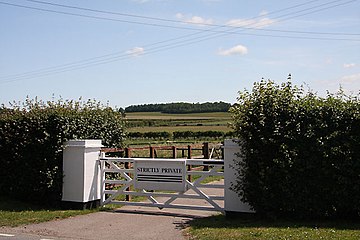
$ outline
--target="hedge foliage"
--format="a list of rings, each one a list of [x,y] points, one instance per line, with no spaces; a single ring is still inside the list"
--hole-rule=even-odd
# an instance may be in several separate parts
[[[63,142],[72,139],[102,139],[104,145],[110,147],[121,147],[124,139],[124,123],[120,113],[93,100],[85,102],[80,101],[66,101],[62,100],[45,102],[27,99],[23,104],[15,104],[9,109],[3,108],[0,114],[0,194],[17,198],[23,200],[32,200],[44,203],[52,203],[61,200],[62,182],[62,162]]]
[[[243,162],[236,162],[239,174],[236,183],[233,187],[244,200],[252,205],[258,213],[273,216],[288,216],[304,218],[329,217],[360,217],[360,95],[352,96],[346,96],[341,90],[335,94],[329,94],[325,97],[320,97],[310,91],[306,91],[301,87],[294,86],[289,82],[278,85],[271,81],[263,81],[254,84],[252,92],[246,91],[239,92],[238,102],[231,110],[233,114],[233,127],[236,135],[241,141],[240,145],[242,150],[239,154],[243,158]]]
[[[162,132],[129,132],[127,135],[129,139],[165,139],[165,140],[170,138],[171,137],[171,133],[164,131],[160,131]]]
[[[214,131],[208,130],[210,131],[174,131],[173,134],[173,139],[189,139],[193,138],[193,139],[212,138],[217,139],[226,137],[231,136],[232,132],[224,133],[226,132],[218,131]]]

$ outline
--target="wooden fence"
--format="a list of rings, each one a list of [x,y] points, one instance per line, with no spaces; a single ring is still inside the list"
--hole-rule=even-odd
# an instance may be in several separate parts
[[[182,146],[155,146],[139,147],[117,148],[102,148],[101,151],[105,153],[110,155],[114,154],[119,157],[123,157],[128,158],[134,157],[136,152],[137,157],[141,157],[158,158],[159,151],[171,151],[171,158],[177,159],[175,158],[199,159],[203,158],[205,159],[214,158],[223,159],[223,149],[221,144],[209,144],[208,142],[204,142],[201,146],[197,145],[193,146],[192,145]],[[201,151],[201,155],[194,154],[195,150],[197,152]]]

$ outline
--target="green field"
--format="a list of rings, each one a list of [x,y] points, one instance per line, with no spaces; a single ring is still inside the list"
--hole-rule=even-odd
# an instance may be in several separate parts
[[[198,219],[190,222],[190,227],[188,231],[190,239],[209,240],[236,239],[247,240],[301,240],[305,239],[318,240],[356,240],[360,239],[360,224],[358,221],[332,220],[321,220],[317,221],[313,220],[306,221],[274,220],[259,219],[248,217],[233,219],[228,219],[222,215]]]
[[[226,132],[231,131],[229,124],[231,117],[230,113],[224,112],[203,113],[181,114],[169,114],[157,112],[139,112],[135,113],[126,113],[126,119],[128,123],[128,132],[157,132],[166,131],[171,133],[175,131],[217,131]]]
[[[23,224],[27,224],[38,223],[58,219],[62,219],[78,215],[81,215],[95,212],[101,209],[85,210],[67,210],[53,209],[36,205],[26,202],[22,202],[17,200],[0,197],[0,227],[5,226],[15,227]]]
[[[227,132],[231,130],[228,126],[221,125],[219,126],[211,126],[207,125],[199,126],[189,125],[191,126],[159,126],[141,127],[137,127],[129,128],[128,131],[131,132],[160,132],[164,131],[172,133],[175,131],[216,131]]]
[[[226,112],[221,112],[201,113],[179,114],[170,114],[158,112],[136,112],[132,113],[126,113],[126,117],[128,120],[135,119],[137,120],[142,119],[148,119],[169,120],[184,120],[182,119],[189,120],[194,120],[215,119],[226,119],[230,120],[231,116],[230,113]]]

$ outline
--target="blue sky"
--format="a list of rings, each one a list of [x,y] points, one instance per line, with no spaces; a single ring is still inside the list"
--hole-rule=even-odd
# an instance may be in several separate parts
[[[13,0],[0,0],[0,103],[5,104],[12,101],[23,101],[27,96],[44,100],[61,97],[65,99],[95,99],[113,106],[124,107],[135,104],[170,102],[199,102],[216,101],[235,102],[239,90],[251,89],[253,83],[263,78],[281,82],[286,81],[288,74],[292,73],[292,81],[298,85],[305,84],[322,96],[326,91],[334,92],[341,86],[348,92],[360,92],[360,1],[340,0],[287,1],[275,0],[270,1],[260,0],[249,1],[229,0],[108,0],[104,1],[96,0],[47,0],[41,1]]]

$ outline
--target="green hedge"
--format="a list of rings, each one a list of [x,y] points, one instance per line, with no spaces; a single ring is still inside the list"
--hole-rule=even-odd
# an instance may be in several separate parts
[[[221,138],[228,137],[232,136],[233,133],[231,132],[227,132],[227,133],[220,131],[214,131],[208,130],[210,131],[174,131],[173,134],[173,139],[187,139],[194,138],[192,139],[212,138],[217,139]]]
[[[319,97],[315,94],[300,87],[293,86],[290,82],[278,85],[271,81],[263,81],[254,84],[252,92],[244,91],[239,93],[238,102],[232,109],[235,135],[242,140],[240,156],[245,160],[236,164],[239,171],[237,182],[233,187],[245,201],[251,204],[258,213],[274,216],[311,217],[359,217],[360,210],[360,95],[348,97],[341,91],[336,94],[329,94],[325,97]],[[240,173],[240,167],[245,170]]]
[[[165,140],[171,138],[171,133],[164,131],[160,132],[129,132],[127,135],[129,139],[163,139]]]
[[[63,142],[72,139],[102,139],[105,146],[112,147],[121,147],[124,139],[123,120],[120,113],[93,100],[87,102],[58,100],[60,101],[44,102],[28,99],[21,106],[15,105],[8,109],[3,108],[0,114],[0,194],[24,200],[32,200],[44,203],[56,203],[61,199],[62,179],[62,162]]]

